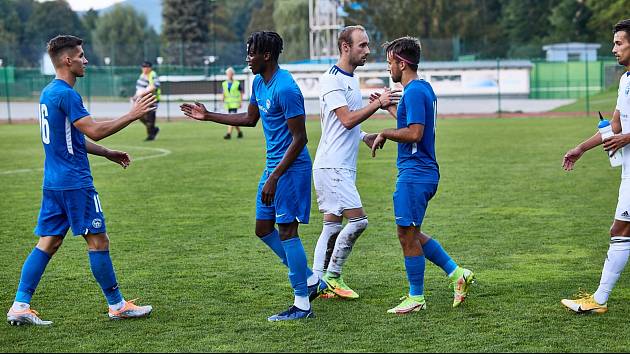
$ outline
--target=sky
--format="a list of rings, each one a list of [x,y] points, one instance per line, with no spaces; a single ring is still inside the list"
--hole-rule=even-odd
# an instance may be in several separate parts
[[[86,11],[92,8],[98,10],[109,6],[115,3],[120,2],[124,0],[66,0],[74,11]],[[48,1],[46,0],[37,0],[40,1]]]

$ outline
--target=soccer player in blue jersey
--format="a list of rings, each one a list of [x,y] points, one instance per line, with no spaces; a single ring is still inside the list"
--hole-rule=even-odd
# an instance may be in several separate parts
[[[204,105],[198,103],[181,105],[181,110],[190,118],[235,126],[255,126],[261,118],[266,139],[267,155],[267,163],[260,180],[256,200],[256,234],[281,260],[289,268],[289,279],[294,290],[294,303],[288,310],[269,317],[269,321],[292,320],[313,317],[310,301],[325,290],[326,286],[308,267],[306,255],[298,233],[298,225],[308,223],[309,219],[311,199],[311,160],[306,146],[307,140],[305,121],[304,99],[300,90],[289,72],[280,68],[277,62],[283,46],[282,38],[275,32],[261,31],[250,34],[247,43],[247,61],[251,70],[255,74],[250,101],[247,112],[231,114],[208,112]]]
[[[398,235],[405,259],[406,272],[410,287],[409,294],[402,299],[402,303],[386,312],[397,314],[404,314],[425,309],[424,286],[425,258],[442,268],[451,280],[454,291],[453,307],[459,306],[464,300],[474,279],[474,275],[470,270],[459,267],[450,257],[438,242],[422,232],[421,227],[429,201],[436,193],[439,180],[439,170],[435,154],[435,128],[437,113],[437,98],[430,84],[419,78],[417,72],[421,51],[420,42],[416,38],[404,37],[385,44],[388,66],[392,80],[403,85],[404,92],[397,108],[392,105],[388,110],[397,120],[397,129],[385,129],[376,137],[372,149],[374,157],[376,149],[381,148],[387,139],[398,143],[397,167],[399,172],[393,199]]]
[[[67,35],[61,35],[49,40],[47,49],[56,71],[56,78],[42,91],[38,108],[41,134],[45,155],[42,205],[34,233],[40,237],[37,244],[24,263],[14,303],[7,314],[7,321],[12,325],[51,325],[51,321],[41,320],[36,312],[30,308],[31,299],[49,261],[62,244],[69,227],[75,235],[81,235],[87,242],[89,261],[92,273],[101,287],[109,306],[109,318],[114,319],[136,318],[148,316],[152,310],[152,306],[137,306],[131,301],[125,301],[120,291],[109,253],[109,239],[106,232],[105,219],[99,196],[94,187],[87,154],[102,156],[126,168],[132,161],[127,153],[109,149],[86,140],[84,135],[96,141],[116,133],[154,108],[155,97],[149,92],[135,102],[130,112],[116,120],[96,122],[85,108],[80,95],[73,88],[78,77],[84,76],[85,67],[88,62],[84,55],[81,39]]]

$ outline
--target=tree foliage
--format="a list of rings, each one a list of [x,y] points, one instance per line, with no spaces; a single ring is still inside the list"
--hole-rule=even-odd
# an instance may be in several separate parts
[[[165,56],[170,63],[178,63],[184,65],[203,65],[204,60],[203,56],[209,55],[208,45],[210,40],[209,25],[212,18],[212,6],[210,1],[204,0],[189,0],[185,1],[177,0],[163,0],[163,20],[162,35]]]
[[[145,43],[148,43],[152,32],[156,37],[153,30],[148,24],[146,18],[143,14],[138,14],[132,6],[118,4],[111,11],[100,16],[96,22],[96,26],[93,32],[93,36],[95,43],[95,51],[101,57],[110,57],[112,65],[135,66],[139,65],[143,60],[148,59]]]

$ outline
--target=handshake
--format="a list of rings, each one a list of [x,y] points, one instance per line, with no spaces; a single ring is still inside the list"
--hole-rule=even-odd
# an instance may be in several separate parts
[[[402,95],[401,90],[397,89],[392,89],[387,87],[381,92],[374,92],[370,95],[369,99],[369,103],[376,101],[378,101],[381,109],[388,109],[389,107],[396,106],[399,102]]]

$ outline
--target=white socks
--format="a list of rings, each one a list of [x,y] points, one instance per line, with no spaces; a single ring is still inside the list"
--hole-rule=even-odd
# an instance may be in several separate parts
[[[368,220],[367,216],[366,216],[349,219],[347,224],[339,234],[334,249],[327,271],[337,276],[341,275],[342,269],[343,266],[350,254],[355,243],[358,238],[368,226]]]
[[[125,305],[126,303],[124,299],[122,301],[116,304],[112,305],[108,305],[110,309],[114,311],[118,311],[122,309]]]
[[[19,302],[15,301],[12,306],[11,309],[14,311],[18,312],[23,311],[30,308],[30,304],[28,303]]]
[[[317,274],[313,273],[310,277],[307,278],[307,286],[309,287],[315,285],[319,282],[320,278]]]
[[[327,264],[325,264],[326,258],[326,254],[328,246],[329,241],[332,237],[336,237],[342,229],[342,225],[340,222],[336,222],[324,221],[323,224],[322,232],[318,240],[315,250],[313,265],[312,269],[314,273],[318,278],[322,278],[324,271],[327,267]]]
[[[607,302],[608,298],[627,263],[630,253],[630,237],[612,236],[609,248],[602,272],[600,284],[594,295],[595,301],[600,304],[604,304]]]
[[[295,306],[302,310],[304,310],[306,311],[310,309],[310,305],[309,298],[308,296],[304,297],[300,296],[295,296],[294,305]]]

